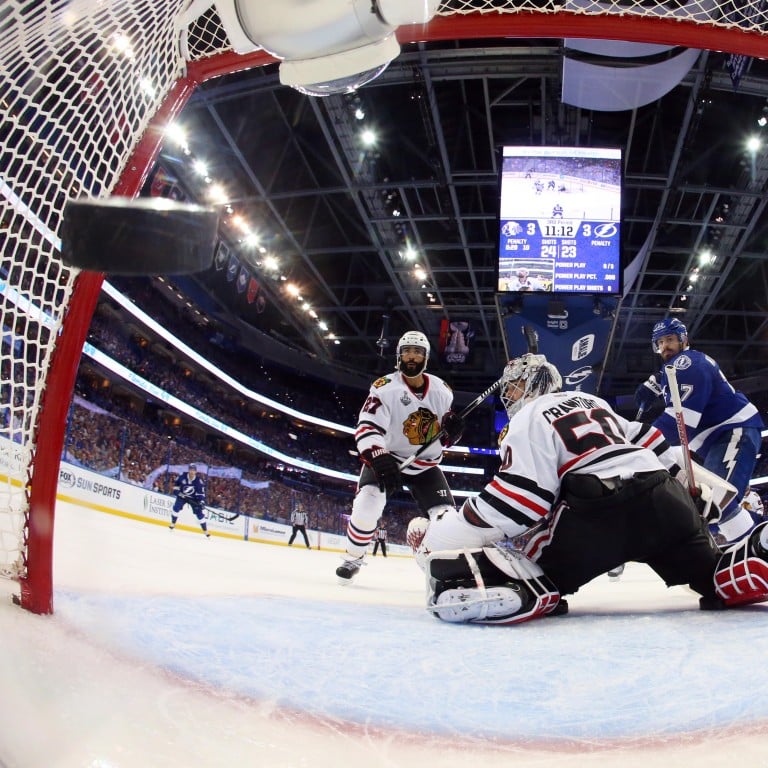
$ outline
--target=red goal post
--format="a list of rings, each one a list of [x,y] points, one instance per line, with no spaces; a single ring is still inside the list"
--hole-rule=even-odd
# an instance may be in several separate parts
[[[0,152],[2,342],[0,349],[0,574],[18,582],[20,605],[36,613],[53,611],[52,553],[58,473],[68,411],[83,344],[102,283],[102,276],[66,268],[59,258],[59,234],[64,203],[71,197],[137,196],[163,142],[164,127],[178,115],[196,86],[209,78],[274,62],[263,50],[247,55],[233,54],[212,2],[201,0],[114,0],[105,4],[94,0],[4,0],[0,21],[0,101],[2,105]],[[621,0],[612,3],[589,0],[447,0],[429,25],[398,29],[399,42],[495,38],[601,38],[715,49],[761,57],[768,55],[766,0]]]

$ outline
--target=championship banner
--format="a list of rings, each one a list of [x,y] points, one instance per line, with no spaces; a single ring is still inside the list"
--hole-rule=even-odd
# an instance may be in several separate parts
[[[185,198],[182,191],[178,185],[178,179],[170,173],[162,166],[162,165],[158,165],[151,177],[150,186],[150,196],[155,197],[161,197],[179,201],[183,201]]]
[[[232,253],[229,258],[226,277],[227,281],[232,282],[236,278],[240,264],[238,259],[236,255]]]
[[[460,365],[466,363],[470,355],[470,344],[475,335],[468,321],[456,320],[452,321],[445,318],[441,321],[441,326],[439,342],[439,352],[442,362],[448,365]]]
[[[618,298],[609,296],[573,295],[534,293],[525,295],[521,303],[519,298],[499,296],[500,308],[508,313],[502,319],[509,358],[518,357],[528,351],[523,326],[532,327],[539,335],[539,352],[558,368],[563,378],[563,389],[598,394],[598,385],[616,315]]]
[[[250,279],[250,273],[245,266],[241,266],[237,279],[236,286],[238,293],[243,293],[245,290]]]
[[[220,271],[226,267],[231,255],[229,248],[224,240],[219,240],[218,246],[215,254],[214,261],[216,271]]]

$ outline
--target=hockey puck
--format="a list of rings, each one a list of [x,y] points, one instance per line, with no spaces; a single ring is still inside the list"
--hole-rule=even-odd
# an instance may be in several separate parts
[[[115,197],[104,199],[72,199],[64,207],[61,231],[61,259],[68,266],[115,275],[149,275],[186,274],[203,271],[211,266],[215,252],[219,215],[217,209],[160,198],[136,198]]]

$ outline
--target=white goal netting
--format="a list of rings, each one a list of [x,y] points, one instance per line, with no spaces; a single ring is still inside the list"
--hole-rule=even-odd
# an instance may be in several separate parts
[[[62,209],[67,198],[138,194],[160,142],[165,121],[173,118],[197,80],[271,60],[267,57],[233,55],[214,3],[182,0],[4,0],[0,8],[0,152],[2,344],[0,350],[0,573],[20,580],[22,605],[40,612],[51,611],[51,545],[56,486],[66,416],[81,348],[101,283],[100,277],[65,268],[58,256]],[[587,36],[653,40],[697,47],[707,46],[759,56],[767,53],[768,0],[619,0],[611,3],[580,0],[447,0],[427,29],[400,29],[401,41],[516,36]]]

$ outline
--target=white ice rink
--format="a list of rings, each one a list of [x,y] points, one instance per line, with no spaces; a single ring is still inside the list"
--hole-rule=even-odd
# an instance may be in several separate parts
[[[519,768],[768,766],[768,604],[719,614],[699,613],[695,597],[679,587],[669,591],[644,567],[632,564],[617,583],[602,577],[570,599],[571,614],[512,627],[451,626],[435,620],[424,611],[422,581],[414,562],[406,558],[372,558],[351,587],[338,586],[334,573],[339,554],[251,543],[136,522],[60,503],[57,511],[54,616],[33,616],[10,604],[11,585],[0,581],[0,767],[5,768],[121,768],[255,766],[454,768],[512,766]]]

